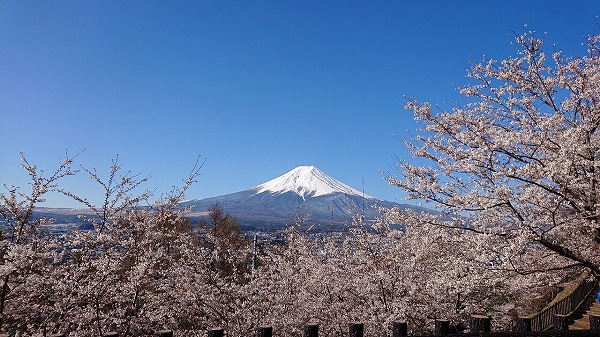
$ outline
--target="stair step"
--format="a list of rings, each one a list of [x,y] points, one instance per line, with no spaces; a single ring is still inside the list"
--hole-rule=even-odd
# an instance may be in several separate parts
[[[588,330],[589,328],[589,319],[587,315],[583,315],[585,316],[574,321],[574,323],[570,324],[569,327],[570,329],[575,330]]]
[[[569,326],[569,330],[589,330],[590,328],[590,323],[584,324],[586,323],[577,322],[570,325]]]
[[[582,322],[575,322],[569,327],[580,328],[584,328],[589,329],[589,321],[588,323]]]
[[[593,302],[588,310],[583,314],[581,318],[576,319],[573,323],[569,325],[569,329],[576,330],[589,330],[590,325],[589,322],[589,315],[591,314],[595,316],[600,316],[600,303],[598,302]]]

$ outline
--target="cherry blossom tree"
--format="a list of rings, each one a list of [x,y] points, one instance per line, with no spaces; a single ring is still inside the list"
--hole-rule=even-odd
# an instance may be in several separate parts
[[[468,73],[475,83],[462,89],[466,104],[434,113],[430,104],[411,101],[406,104],[425,129],[406,144],[423,165],[399,163],[400,176],[388,181],[408,192],[409,198],[424,200],[435,207],[438,213],[407,212],[394,209],[384,211],[382,221],[367,229],[359,216],[349,232],[327,236],[300,232],[296,227],[289,230],[285,244],[268,244],[257,252],[224,215],[215,216],[215,224],[222,220],[225,225],[208,231],[191,225],[180,205],[186,190],[199,174],[197,166],[179,188],[150,203],[150,192],[140,189],[147,179],[124,172],[115,160],[106,177],[92,169],[81,168],[101,189],[103,197],[99,205],[57,187],[61,179],[76,173],[68,157],[48,176],[24,159],[23,167],[32,179],[29,193],[10,186],[0,199],[0,215],[4,221],[0,243],[0,328],[12,332],[20,331],[28,335],[65,331],[71,336],[98,336],[114,329],[124,336],[150,335],[156,330],[170,328],[185,336],[203,336],[210,327],[223,327],[230,336],[247,335],[260,324],[272,324],[282,335],[299,336],[304,323],[319,322],[325,335],[343,335],[348,321],[365,321],[368,329],[388,326],[392,320],[407,319],[415,332],[427,332],[435,318],[450,319],[459,330],[470,313],[492,314],[497,328],[507,327],[510,316],[526,311],[521,297],[583,270],[600,275],[597,159],[600,147],[597,130],[600,119],[600,36],[590,36],[587,56],[569,58],[556,51],[549,58],[543,50],[543,41],[529,33],[516,38],[520,48],[517,56],[499,62],[491,61],[474,65]],[[88,210],[83,217],[93,228],[52,237],[43,231],[51,219],[35,219],[34,209],[50,191],[58,191],[80,202]],[[405,230],[391,229],[389,223],[405,225]],[[254,257],[258,262],[250,269]]]
[[[74,336],[98,336],[114,330],[125,336],[152,335],[156,330],[173,329],[178,335],[203,336],[210,327],[223,327],[230,337],[248,335],[259,325],[268,324],[284,335],[300,336],[305,323],[318,322],[326,335],[344,335],[349,321],[366,321],[368,333],[379,333],[395,320],[406,319],[414,332],[429,332],[434,318],[451,319],[454,327],[464,326],[469,313],[497,313],[496,323],[504,324],[519,295],[555,279],[516,274],[509,277],[504,264],[496,264],[498,250],[480,249],[491,241],[473,231],[435,226],[412,226],[407,231],[393,230],[387,223],[410,223],[411,215],[388,209],[379,223],[368,231],[359,215],[348,232],[326,235],[300,232],[302,218],[290,229],[284,244],[270,243],[255,250],[237,229],[236,221],[218,206],[212,209],[212,227],[192,226],[180,204],[187,189],[198,175],[198,168],[194,169],[182,186],[150,203],[150,192],[138,188],[147,180],[123,171],[116,160],[105,177],[95,170],[82,169],[101,189],[103,197],[98,205],[58,188],[59,179],[76,173],[70,167],[72,160],[68,158],[49,178],[40,178],[39,168],[25,163],[25,168],[39,185],[28,194],[11,187],[2,200],[2,215],[9,225],[4,229],[2,271],[7,283],[2,308],[2,330],[30,335],[62,332]],[[51,223],[51,219],[33,220],[34,206],[52,189],[80,201],[87,209],[82,218],[90,223],[92,230],[77,230],[57,236],[44,233],[41,225]],[[24,227],[20,241],[10,239],[19,223]],[[421,214],[419,219],[432,223],[438,219],[432,214]],[[507,244],[499,239],[499,247]]]
[[[65,177],[74,175],[76,171],[72,168],[73,158],[67,155],[58,166],[56,170],[47,175],[43,170],[29,163],[22,154],[22,166],[30,178],[29,192],[25,192],[17,187],[13,186],[4,186],[8,192],[0,194],[0,216],[3,221],[2,239],[0,243],[0,278],[0,327],[6,324],[22,324],[11,319],[10,311],[27,309],[11,307],[11,303],[18,302],[21,293],[29,291],[28,280],[33,276],[45,273],[47,266],[46,260],[51,257],[51,251],[57,249],[58,243],[54,240],[43,240],[43,225],[49,223],[50,219],[34,217],[34,210],[37,205],[45,200],[46,194],[56,190],[58,186],[58,182]],[[19,313],[19,317],[32,316],[30,312],[23,311]],[[40,321],[41,317],[27,317],[35,321]],[[36,312],[33,316],[39,316]]]
[[[389,177],[389,182],[407,192],[410,199],[423,200],[440,211],[439,216],[404,215],[403,220],[406,224],[439,226],[479,234],[488,240],[476,249],[491,252],[489,264],[524,275],[534,273],[572,272],[585,269],[600,277],[599,171],[600,149],[600,35],[589,36],[587,54],[579,57],[569,57],[560,52],[545,53],[543,41],[530,32],[515,38],[519,49],[517,55],[501,61],[490,60],[473,65],[467,75],[475,82],[459,90],[466,98],[465,103],[445,110],[411,99],[405,107],[414,112],[415,120],[423,125],[422,131],[405,143],[421,165],[399,162],[399,177]]]
[[[302,326],[310,322],[320,323],[324,335],[344,335],[349,321],[365,321],[368,334],[383,334],[395,320],[407,320],[413,333],[432,333],[433,319],[448,319],[456,330],[466,329],[470,315],[476,313],[492,315],[495,328],[505,329],[510,327],[516,315],[528,309],[522,299],[524,294],[537,293],[539,287],[558,282],[560,276],[543,274],[521,275],[490,264],[496,257],[493,251],[478,249],[488,241],[485,237],[458,229],[450,229],[438,226],[412,226],[405,231],[391,228],[386,223],[397,223],[402,219],[399,210],[391,210],[376,228],[353,227],[349,232],[326,236],[300,233],[296,228],[289,231],[285,247],[271,251],[258,276],[259,280],[255,285],[268,284],[269,288],[261,290],[271,304],[264,319],[286,335],[301,335]]]
[[[72,168],[72,158],[68,158],[47,178],[39,168],[23,160],[23,167],[31,178],[31,190],[28,194],[14,187],[8,188],[8,195],[2,194],[0,214],[6,223],[2,230],[2,263],[3,291],[0,297],[1,329],[29,334],[38,333],[66,332],[76,336],[97,336],[112,330],[117,330],[126,336],[148,334],[167,326],[177,327],[181,322],[172,316],[176,311],[174,290],[180,275],[186,275],[187,260],[198,251],[198,239],[184,216],[185,210],[178,206],[185,192],[199,174],[199,166],[195,167],[181,187],[151,203],[149,191],[135,192],[146,179],[122,171],[117,161],[113,162],[106,180],[94,170],[83,169],[101,188],[104,194],[100,205],[96,205],[84,198],[60,189],[57,184],[60,179],[77,173]],[[43,225],[52,224],[52,219],[36,219],[34,208],[43,201],[43,195],[53,191],[62,193],[82,203],[88,209],[81,217],[92,225],[93,230],[78,230],[58,236],[45,233]]]

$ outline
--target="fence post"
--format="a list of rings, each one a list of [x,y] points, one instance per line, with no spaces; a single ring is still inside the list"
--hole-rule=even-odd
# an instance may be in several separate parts
[[[489,316],[477,315],[471,315],[470,320],[470,331],[473,332],[490,332],[491,328],[491,319]]]
[[[317,324],[306,324],[304,327],[304,337],[318,337],[318,331],[319,325]]]
[[[103,334],[103,337],[119,337],[119,334],[120,333],[112,331],[114,332],[109,332],[105,334]]]
[[[590,330],[600,330],[600,316],[599,316],[591,314],[589,316]]]
[[[447,320],[440,320],[436,319],[434,322],[434,334],[440,336],[449,334],[449,326],[450,322]]]
[[[157,337],[173,337],[173,331],[171,330],[162,330],[157,332]]]
[[[525,317],[521,316],[517,318],[517,320],[516,331],[521,332],[525,332],[532,331],[532,321],[530,317]]]
[[[349,337],[363,337],[364,335],[364,324],[362,323],[350,323],[349,326]]]
[[[407,336],[407,326],[408,328],[407,322],[403,321],[395,321],[393,322],[392,323],[392,337],[402,337]]]
[[[257,337],[272,337],[272,326],[259,326],[257,329]]]
[[[211,328],[208,332],[208,337],[223,337],[224,335],[224,330],[221,328]]]
[[[558,314],[554,314],[554,330],[562,330],[560,331],[568,330],[569,316],[565,315]]]

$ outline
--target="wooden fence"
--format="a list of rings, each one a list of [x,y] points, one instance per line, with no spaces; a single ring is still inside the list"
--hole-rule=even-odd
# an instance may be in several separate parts
[[[434,335],[420,336],[421,337],[446,336],[449,337],[585,337],[600,336],[600,316],[590,315],[590,330],[568,330],[569,316],[557,314],[553,316],[553,324],[554,330],[540,331],[531,331],[532,323],[532,318],[528,317],[522,317],[518,319],[517,326],[517,331],[511,332],[491,332],[491,319],[489,316],[475,315],[470,316],[470,333],[450,333],[450,322],[447,320],[434,320]],[[377,335],[395,337],[401,337],[408,336],[408,326],[406,322],[402,321],[392,322],[391,329],[391,335],[387,332],[383,330]],[[364,337],[364,323],[348,323],[347,337]],[[319,324],[306,324],[303,330],[303,337],[319,337]],[[261,326],[256,329],[255,337],[273,337],[273,328],[270,326]],[[225,331],[220,328],[212,328],[207,333],[207,337],[225,337]],[[174,332],[170,330],[157,331],[154,337],[174,337]],[[119,337],[119,334],[115,332],[110,332],[101,337]],[[66,334],[54,334],[49,337],[66,337]],[[0,337],[9,337],[9,334],[0,334]]]
[[[548,329],[552,327],[554,323],[554,317],[556,314],[565,315],[570,315],[582,305],[590,296],[594,290],[597,284],[596,280],[583,280],[575,290],[565,298],[550,306],[545,308],[531,317],[531,330],[540,331]]]

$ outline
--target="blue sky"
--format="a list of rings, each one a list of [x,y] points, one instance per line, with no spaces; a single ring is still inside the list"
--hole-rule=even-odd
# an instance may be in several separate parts
[[[0,1],[0,183],[25,187],[28,179],[20,167],[19,151],[48,172],[53,169],[67,150],[73,154],[85,149],[76,162],[105,173],[115,155],[126,170],[152,176],[146,187],[165,193],[190,171],[198,155],[206,159],[200,178],[186,197],[201,198],[236,192],[261,183],[301,165],[315,165],[330,175],[360,190],[377,197],[402,202],[403,193],[385,183],[382,172],[394,170],[394,156],[408,158],[399,140],[416,127],[411,114],[403,109],[404,95],[446,106],[461,99],[455,88],[469,83],[464,74],[471,62],[488,58],[501,59],[514,54],[511,35],[531,29],[546,37],[546,42],[569,54],[584,54],[583,36],[594,33],[600,11],[599,1],[338,1],[172,1]],[[96,201],[99,192],[82,177],[63,181],[63,187]],[[48,206],[75,206],[73,202],[50,195]]]

